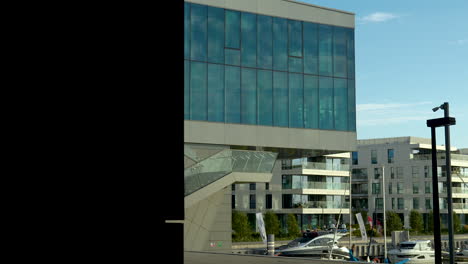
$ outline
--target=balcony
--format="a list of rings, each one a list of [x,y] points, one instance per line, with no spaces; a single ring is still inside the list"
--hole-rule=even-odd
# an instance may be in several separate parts
[[[304,161],[299,164],[283,164],[282,169],[285,170],[292,170],[289,172],[285,172],[287,173],[310,174],[324,175],[337,176],[349,176],[349,171],[350,167],[349,164],[332,163],[320,162],[308,162]],[[317,172],[312,172],[313,169]]]
[[[304,208],[323,209],[337,209],[344,208],[349,209],[349,202],[343,202],[321,201],[308,201],[310,202],[302,203],[297,203],[293,204],[293,208]]]
[[[432,154],[413,154],[412,157],[413,160],[432,160]],[[464,161],[468,161],[468,155],[458,154],[451,154],[451,160],[457,160]],[[444,154],[446,153],[437,153],[437,159],[440,160],[445,160],[446,155]]]

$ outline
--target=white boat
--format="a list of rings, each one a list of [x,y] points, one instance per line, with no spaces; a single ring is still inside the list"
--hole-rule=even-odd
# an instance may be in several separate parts
[[[349,250],[345,247],[338,247],[337,244],[339,239],[345,235],[343,234],[326,234],[315,236],[308,234],[304,234],[304,236],[300,238],[296,239],[285,245],[275,249],[275,253],[278,253],[279,256],[309,257],[324,257],[328,256],[330,249],[332,249],[332,258],[336,259],[337,258],[344,259],[349,258]]]
[[[401,242],[398,248],[394,249],[388,251],[388,256],[392,264],[407,259],[411,259],[407,262],[408,264],[415,263],[419,263],[423,264],[428,263],[435,263],[435,252],[433,248],[432,249],[432,244],[430,240],[418,240],[414,241],[409,241]]]

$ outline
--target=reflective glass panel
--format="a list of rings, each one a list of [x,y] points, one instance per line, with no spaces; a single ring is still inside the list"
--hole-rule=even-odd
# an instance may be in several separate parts
[[[317,24],[307,22],[303,22],[303,26],[304,52],[304,73],[314,74],[318,74],[318,33]]]
[[[320,77],[319,80],[319,129],[334,129],[333,100],[333,79],[328,77]]]
[[[224,9],[212,7],[208,7],[208,61],[216,63],[224,63],[224,17],[225,17],[224,13]]]
[[[256,62],[257,58],[257,19],[255,14],[248,13],[242,12],[241,15],[241,46],[241,65],[249,67],[255,67],[257,66]]]
[[[224,65],[214,64],[208,64],[208,121],[220,122],[224,122],[224,102],[225,98],[224,89]]]
[[[225,46],[231,48],[235,48],[239,49],[240,47],[240,12],[236,11],[229,10],[225,10]]]
[[[354,37],[354,29],[346,29],[347,38],[347,77],[351,79],[355,79],[355,56]]]
[[[288,26],[289,52],[289,56],[293,56],[302,57],[302,22],[300,21],[292,20],[288,20]]]
[[[252,69],[242,68],[241,75],[241,118],[241,122],[245,124],[257,124],[257,86],[256,88],[257,80],[257,69]]]
[[[190,63],[188,60],[184,60],[184,119],[189,120],[190,118]]]
[[[288,108],[289,97],[287,77],[287,73],[274,71],[273,74],[273,110],[274,126],[288,127],[288,123],[289,107]]]
[[[289,72],[303,73],[303,60],[302,58],[292,57],[288,57],[289,63]]]
[[[225,64],[229,65],[233,65],[240,66],[240,50],[236,49],[229,49],[227,48],[224,50],[225,54]]]
[[[346,50],[346,32],[344,28],[340,27],[334,27],[333,40],[333,62],[334,76],[339,77],[347,77],[347,72],[346,65],[347,67]]]
[[[348,128],[348,109],[347,104],[348,100],[347,91],[347,80],[339,78],[334,78],[334,107],[335,129],[337,130],[346,131]]]
[[[288,48],[287,37],[288,33],[287,20],[282,18],[273,17],[273,69],[277,70],[288,71]]]
[[[202,5],[191,4],[191,44],[191,59],[194,60],[206,61],[207,57],[207,7]]]
[[[233,66],[225,66],[225,91],[226,95],[225,106],[225,119],[227,123],[240,123],[240,68]]]
[[[332,76],[333,70],[332,51],[332,45],[333,27],[326,25],[318,25],[319,31],[319,75]]]
[[[257,61],[257,67],[267,69],[272,69],[273,61],[273,40],[272,21],[272,17],[261,15],[257,15],[257,38],[258,42],[257,53],[258,54]]]
[[[318,77],[316,76],[304,75],[304,128],[319,128],[318,122],[319,118],[319,104]]]
[[[191,96],[190,105],[190,110],[191,120],[207,120],[207,63],[195,62],[191,61],[190,78],[190,98]]]
[[[302,128],[304,123],[303,120],[303,76],[304,75],[300,74],[288,73],[289,95],[289,127]]]
[[[348,130],[351,131],[356,131],[356,109],[355,90],[355,80],[348,80]]]
[[[184,2],[184,59],[190,59],[190,4],[186,2]]]
[[[258,70],[258,81],[257,85],[258,93],[258,110],[259,108],[258,117],[258,125],[265,125],[269,126],[273,125],[273,115],[272,117],[273,109],[273,92],[272,75],[272,71],[264,70]]]

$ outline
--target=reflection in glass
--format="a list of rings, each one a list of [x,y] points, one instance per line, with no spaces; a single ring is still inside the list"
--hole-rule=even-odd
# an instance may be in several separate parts
[[[212,7],[208,7],[208,52],[208,61],[215,63],[224,63],[224,17],[225,19],[224,9]]]
[[[241,15],[241,65],[249,67],[256,67],[257,53],[257,22],[256,15],[250,13],[242,12]]]
[[[272,69],[273,59],[273,42],[272,21],[272,17],[261,15],[257,15],[257,36],[258,42],[257,51],[258,55],[257,59],[258,67],[266,69]]]
[[[288,123],[289,107],[288,108],[289,97],[287,77],[287,73],[274,71],[273,74],[273,113],[274,121],[273,125],[275,126],[288,127]]]
[[[224,122],[224,103],[225,99],[224,88],[224,65],[214,64],[208,64],[208,121],[219,122]]]
[[[334,27],[333,40],[333,61],[334,77],[347,77],[347,72],[346,65],[347,67],[346,49],[346,33],[345,28],[339,27]]]
[[[318,74],[318,30],[317,24],[308,22],[303,22],[303,27],[304,33],[303,37],[304,41],[304,73],[313,74]]]
[[[319,25],[319,75],[332,76],[333,70],[332,51],[333,53],[332,47],[333,49],[332,42],[333,30],[332,26],[324,25]]]
[[[242,82],[241,91],[241,122],[244,124],[257,124],[257,89],[256,85],[257,81],[257,69],[252,69],[242,68],[242,73],[241,78]]]
[[[348,108],[347,104],[348,100],[347,91],[347,80],[339,78],[334,78],[334,113],[335,129],[337,130],[346,131],[348,128],[348,111],[347,113]]]
[[[273,69],[276,70],[288,71],[288,45],[286,37],[288,33],[287,20],[282,18],[273,17]]]
[[[319,120],[319,104],[318,77],[316,76],[304,75],[304,128],[319,128],[318,122]]]
[[[207,118],[207,64],[199,62],[195,62],[191,61],[190,78],[190,106],[191,110],[190,112],[191,116],[191,120],[206,120]]]
[[[334,129],[333,110],[333,79],[326,77],[320,77],[319,80],[319,129]]]
[[[234,48],[240,49],[240,12],[236,11],[229,10],[225,10],[225,47]]]
[[[272,107],[273,103],[273,94],[272,75],[272,71],[264,70],[258,70],[258,81],[257,85],[258,93],[258,123],[260,125],[265,125],[269,126],[273,125]]]
[[[230,98],[225,101],[226,107],[226,123],[240,123],[240,68],[232,66],[225,66],[225,88],[226,98]]]
[[[302,128],[303,126],[303,75],[299,74],[290,73],[288,74],[289,84],[289,127]]]
[[[192,4],[191,7],[191,26],[190,24],[191,30],[191,59],[194,60],[206,61],[207,57],[207,7],[202,5]]]
[[[288,56],[293,56],[302,57],[302,22],[300,21],[292,20],[288,20],[288,31],[289,47],[289,51]]]

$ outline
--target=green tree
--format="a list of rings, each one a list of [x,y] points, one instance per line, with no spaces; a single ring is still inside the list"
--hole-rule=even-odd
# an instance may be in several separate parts
[[[427,231],[429,232],[433,232],[434,230],[434,224],[433,217],[434,215],[432,210],[430,210],[428,214],[428,220],[427,218],[428,226]]]
[[[237,211],[233,211],[232,214],[232,228],[235,232],[235,236],[236,240],[245,240],[249,238],[251,234],[251,227],[250,227],[246,213]]]
[[[293,214],[288,214],[287,223],[287,225],[288,235],[292,237],[297,237],[301,235],[301,234],[296,218]]]
[[[392,211],[387,211],[386,214],[386,219],[387,235],[390,235],[392,231],[404,230],[403,229],[403,225],[400,218],[398,214]]]
[[[411,230],[416,232],[419,233],[424,229],[424,226],[422,214],[415,210],[412,210],[410,213],[410,222]]]
[[[279,220],[277,216],[274,212],[270,211],[267,211],[264,216],[265,228],[267,234],[273,234],[276,236],[278,236],[280,231],[280,224]]]
[[[460,232],[462,229],[460,218],[458,216],[454,211],[453,213],[453,222],[454,232]]]

